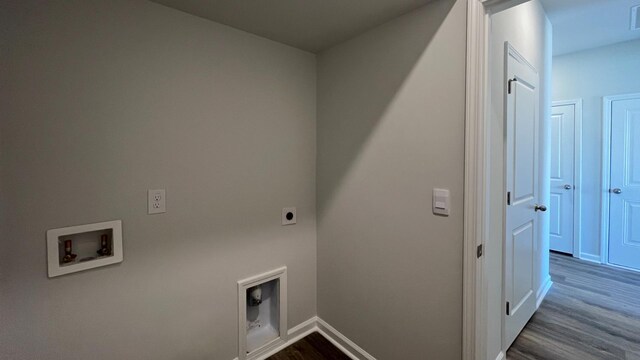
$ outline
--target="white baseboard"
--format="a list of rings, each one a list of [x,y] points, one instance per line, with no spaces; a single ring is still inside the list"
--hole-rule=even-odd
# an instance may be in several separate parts
[[[369,354],[363,349],[320,318],[317,319],[318,332],[334,344],[339,349],[353,360],[376,360],[373,356]]]
[[[258,355],[253,359],[258,360],[263,360],[271,356],[289,346],[308,335],[318,330],[317,327],[317,317],[313,317],[296,326],[295,326],[288,330],[287,335],[287,341],[280,341],[277,346],[271,348],[267,351]],[[238,360],[237,356],[234,360]]]
[[[295,342],[296,341],[305,336],[313,332],[317,326],[317,316],[315,316],[302,323],[290,329],[288,332],[289,339],[296,338]]]
[[[599,255],[595,255],[586,253],[580,253],[579,258],[579,259],[583,260],[600,264],[602,263],[601,258]]]
[[[547,277],[547,278],[544,283],[538,291],[536,299],[536,309],[539,308],[542,302],[548,293],[551,288],[553,284],[550,277]]]
[[[334,328],[324,321],[316,316],[307,320],[300,324],[291,328],[287,333],[287,340],[281,342],[276,346],[254,358],[256,360],[263,360],[271,356],[310,334],[314,332],[318,332],[340,350],[354,360],[377,360]],[[238,360],[238,358],[233,359]]]
[[[501,360],[506,359],[505,352],[501,351],[500,352],[496,358],[496,360]]]

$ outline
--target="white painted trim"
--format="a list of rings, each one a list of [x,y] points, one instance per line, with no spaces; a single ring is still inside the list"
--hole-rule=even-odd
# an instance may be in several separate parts
[[[290,343],[292,338],[298,338],[294,342],[300,339],[299,334],[304,333],[311,333],[317,326],[317,321],[319,317],[315,316],[295,326],[288,330],[289,339]]]
[[[611,263],[606,264],[604,265],[606,266],[619,269],[633,272],[640,273],[640,269],[633,268],[615,264]]]
[[[317,319],[318,332],[330,341],[343,352],[353,360],[376,360],[375,358],[360,347],[337,330],[320,318]]]
[[[505,357],[505,353],[502,351],[497,355],[496,360],[503,360],[507,357]]]
[[[593,262],[593,263],[602,264],[602,259],[600,255],[596,255],[585,253],[580,253],[579,255],[579,259],[586,261]]]
[[[319,317],[315,316],[292,328],[288,332],[287,341],[280,341],[277,345],[267,350],[262,352],[253,359],[257,360],[263,360],[271,356],[314,332],[318,332],[352,360],[376,360],[375,358]],[[237,356],[234,360],[240,360]]]
[[[486,313],[488,293],[484,257],[476,258],[477,246],[486,244],[489,230],[489,204],[491,183],[489,155],[488,149],[491,142],[489,134],[489,59],[489,34],[490,14],[521,4],[528,0],[469,0],[467,11],[467,31],[465,129],[465,176],[464,221],[463,298],[463,360],[486,360],[487,346],[487,322]],[[492,249],[484,249],[485,252]]]
[[[548,276],[544,283],[540,288],[537,293],[536,298],[536,309],[538,309],[553,285],[553,283],[550,276]]]
[[[602,134],[603,134],[602,143],[601,190],[601,217],[600,257],[600,262],[606,264],[608,260],[609,216],[609,206],[610,170],[610,156],[611,134],[611,107],[613,99],[607,97],[603,97],[603,101]]]
[[[351,360],[358,360],[358,358],[350,352],[343,346],[330,335],[326,332],[318,328],[317,331],[320,334],[326,339],[329,341],[337,348],[343,353],[348,356]]]
[[[582,99],[572,99],[568,100],[564,100],[552,101],[552,106],[558,106],[571,105],[575,105],[578,103],[582,104]]]
[[[486,243],[488,227],[488,202],[489,189],[485,173],[488,168],[488,155],[489,133],[485,124],[487,99],[488,31],[489,18],[485,7],[480,0],[469,0],[468,5],[467,26],[466,100],[465,119],[465,169],[464,212],[463,319],[463,360],[481,360],[486,350],[486,340],[485,331],[487,322],[485,313],[487,294],[487,284],[484,278],[484,257],[477,258],[477,247]]]
[[[582,205],[582,195],[583,191],[582,186],[582,164],[583,146],[582,142],[583,104],[582,99],[576,99],[575,104],[574,142],[574,187],[575,185],[574,197],[574,257],[578,257],[582,250],[582,225],[581,221]]]
[[[603,264],[609,264],[608,256],[609,244],[609,235],[610,189],[610,178],[611,166],[610,162],[611,142],[612,110],[612,105],[613,101],[633,99],[640,98],[640,93],[633,93],[629,94],[625,94],[606,96],[603,97],[603,115],[602,120],[603,128],[602,151],[602,163],[601,174],[602,178],[601,197],[601,241],[600,262]]]
[[[275,349],[281,348],[288,342],[287,313],[287,267],[285,266],[254,276],[238,281],[238,360],[253,360],[262,359],[265,353],[270,353]],[[247,354],[246,307],[246,291],[251,287],[271,281],[279,278],[279,283],[278,287],[279,291],[279,329],[280,336],[272,341],[269,342]]]
[[[571,99],[573,100],[555,101],[552,102],[552,107],[557,106],[574,105],[574,174],[573,178],[574,190],[574,210],[573,217],[574,237],[573,256],[580,258],[581,254],[581,241],[582,237],[581,230],[581,220],[582,188],[582,112],[583,106],[582,99]]]
[[[312,317],[304,322],[290,329],[287,334],[287,341],[283,341],[278,344],[278,346],[274,347],[263,353],[260,356],[256,357],[256,360],[262,360],[267,358],[289,346],[310,334],[318,330],[317,327],[317,317]],[[239,360],[237,357],[233,360]]]
[[[492,13],[494,13],[508,9],[529,1],[531,0],[480,0],[483,4],[486,9]]]
[[[509,56],[512,56],[515,60],[524,65],[530,68],[536,75],[536,81],[535,86],[539,86],[539,82],[540,82],[538,70],[510,43],[506,41],[505,46],[505,59],[508,59]],[[507,71],[507,74],[509,75],[513,72]],[[508,65],[508,60],[504,63]],[[517,79],[520,81],[523,79]],[[530,79],[525,79],[528,80]],[[534,80],[529,80],[532,81]]]

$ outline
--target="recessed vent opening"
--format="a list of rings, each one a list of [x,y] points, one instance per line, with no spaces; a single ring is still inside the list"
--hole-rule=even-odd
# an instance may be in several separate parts
[[[631,20],[630,29],[633,30],[640,30],[640,5],[637,5],[631,8]]]
[[[281,345],[286,341],[287,333],[286,278],[286,266],[238,282],[239,318],[239,337],[238,341],[239,347],[238,360],[252,360],[260,358],[271,350]]]

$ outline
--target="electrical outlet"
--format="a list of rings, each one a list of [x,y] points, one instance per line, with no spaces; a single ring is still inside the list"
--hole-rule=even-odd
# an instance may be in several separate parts
[[[283,208],[282,213],[282,225],[291,225],[296,224],[296,208],[294,207],[291,207],[287,208]]]
[[[152,214],[165,213],[166,211],[166,194],[165,189],[159,189],[153,190],[149,189],[148,192],[148,214]]]

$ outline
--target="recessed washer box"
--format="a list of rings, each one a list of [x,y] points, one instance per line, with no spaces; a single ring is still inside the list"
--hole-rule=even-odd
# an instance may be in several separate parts
[[[120,220],[111,221],[53,229],[47,231],[47,243],[48,277],[53,277],[122,262],[123,258],[122,233],[122,224]]]

